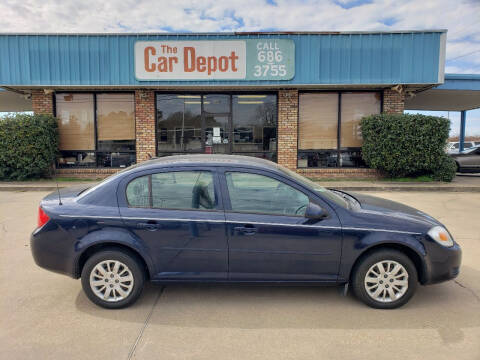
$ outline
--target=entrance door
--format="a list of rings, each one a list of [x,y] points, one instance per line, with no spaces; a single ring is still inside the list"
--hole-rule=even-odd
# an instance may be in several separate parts
[[[223,94],[219,93],[193,94],[158,93],[156,105],[157,127],[157,157],[174,154],[199,153],[241,154],[276,161],[277,149],[277,96],[273,94]]]
[[[220,94],[208,94],[203,96],[202,109],[202,116],[204,127],[204,145],[205,153],[216,154],[231,154],[231,99],[230,95]]]

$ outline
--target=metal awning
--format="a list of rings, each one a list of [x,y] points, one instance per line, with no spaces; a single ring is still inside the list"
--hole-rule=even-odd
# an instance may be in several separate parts
[[[480,75],[476,74],[445,74],[445,83],[434,88],[418,93],[412,97],[407,97],[405,101],[405,110],[449,111],[462,111],[480,108]]]

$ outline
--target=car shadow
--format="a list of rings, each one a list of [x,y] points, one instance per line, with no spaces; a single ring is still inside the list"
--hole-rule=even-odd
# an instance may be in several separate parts
[[[94,316],[122,321],[144,322],[154,303],[156,305],[150,320],[151,324],[181,327],[212,328],[269,329],[392,329],[436,329],[444,343],[455,343],[464,339],[463,328],[480,327],[480,298],[473,291],[454,281],[444,283],[425,287],[420,286],[414,298],[405,306],[396,310],[384,311],[370,308],[354,298],[350,292],[348,296],[342,296],[339,287],[313,287],[230,285],[176,284],[163,287],[158,285],[148,284],[138,302],[126,309],[119,311],[102,309],[89,302],[85,295],[80,291],[76,301],[77,310]],[[480,279],[480,271],[464,266],[461,271],[468,274],[470,278]],[[145,312],[144,316],[138,316],[139,310]]]

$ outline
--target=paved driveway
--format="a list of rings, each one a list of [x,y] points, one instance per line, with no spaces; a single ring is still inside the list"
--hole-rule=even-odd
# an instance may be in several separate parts
[[[463,247],[464,257],[461,273],[457,281],[421,288],[407,306],[394,311],[381,311],[368,308],[350,296],[342,297],[337,288],[172,285],[166,287],[148,286],[140,299],[133,307],[118,311],[105,310],[91,304],[84,295],[79,281],[40,269],[32,261],[29,246],[29,233],[35,227],[37,204],[46,193],[36,192],[0,192],[0,358],[5,359],[294,359],[449,359],[480,359],[480,193],[430,193],[394,192],[374,194],[409,204],[429,213],[446,224]]]

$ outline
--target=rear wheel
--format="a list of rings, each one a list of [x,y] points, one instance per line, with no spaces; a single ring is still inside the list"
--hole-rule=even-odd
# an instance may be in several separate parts
[[[137,300],[141,293],[145,282],[145,272],[136,257],[125,251],[117,249],[107,249],[94,254],[88,259],[83,268],[81,278],[82,286],[86,295],[92,302],[103,307],[113,309],[126,307],[132,304]]]
[[[356,267],[353,274],[352,283],[355,295],[366,304],[374,308],[385,309],[390,309],[397,308],[407,303],[414,294],[418,283],[418,278],[416,269],[412,261],[403,253],[399,251],[391,249],[384,249],[373,252],[365,257]]]

